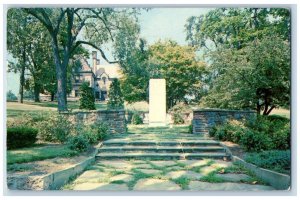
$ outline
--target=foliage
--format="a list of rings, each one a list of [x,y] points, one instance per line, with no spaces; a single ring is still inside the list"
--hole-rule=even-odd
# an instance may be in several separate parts
[[[109,127],[107,123],[99,121],[95,122],[92,126],[91,124],[91,128],[95,130],[97,137],[98,142],[99,140],[103,140],[107,137],[109,129]]]
[[[65,143],[71,132],[73,128],[72,122],[71,124],[66,117],[60,114],[51,114],[47,120],[45,121],[41,121],[37,123],[37,127],[39,131],[38,138],[44,141],[56,142]]]
[[[108,97],[109,99],[107,104],[109,109],[114,109],[123,108],[124,106],[124,98],[120,87],[120,83],[118,79],[114,79],[110,86],[109,93],[108,92]]]
[[[57,157],[69,157],[74,156],[78,154],[76,151],[71,150],[64,145],[47,145],[41,144],[39,145],[34,145],[33,147],[17,149],[18,150],[8,150],[7,153],[7,163],[10,164],[19,163],[23,163],[42,160],[49,159]],[[15,169],[13,165],[12,166],[8,166],[8,170],[10,168]]]
[[[193,123],[191,123],[188,127],[188,133],[193,134]]]
[[[6,101],[16,101],[17,100],[17,96],[10,90],[6,93]]]
[[[276,171],[282,173],[286,173],[290,170],[291,164],[291,154],[290,150],[282,151],[274,150],[272,151],[266,151],[259,153],[248,153],[245,157],[245,161],[251,163],[252,163],[260,167]]]
[[[16,127],[8,127],[7,130],[7,147],[8,149],[12,149],[30,146],[34,144],[37,140],[37,135],[38,131],[34,128],[29,127],[25,126],[20,126]]]
[[[143,124],[143,119],[141,118],[139,113],[138,112],[134,112],[132,116],[131,123],[132,124],[136,125],[141,124]]]
[[[87,150],[89,146],[89,140],[85,137],[82,135],[78,135],[70,137],[69,138],[67,142],[68,147],[72,150],[75,150],[79,152],[83,152]]]
[[[173,113],[173,116],[174,124],[184,124],[184,120],[181,114],[179,113]]]
[[[106,8],[73,8],[67,7],[65,8],[24,8],[20,10],[28,14],[33,18],[41,23],[46,33],[51,37],[52,55],[54,59],[57,83],[57,90],[58,110],[61,111],[67,110],[67,104],[66,100],[67,90],[67,80],[68,74],[67,69],[74,51],[83,45],[88,45],[100,51],[103,59],[110,63],[101,47],[110,40],[114,41],[114,39],[121,25],[127,23],[127,21],[133,21],[137,19],[138,9]]]
[[[95,98],[93,90],[90,86],[89,88],[89,83],[87,82],[85,82],[81,84],[80,89],[80,104],[79,108],[81,109],[94,110],[96,109],[95,104]]]
[[[168,109],[180,102],[188,102],[192,99],[199,100],[202,94],[201,94],[203,83],[202,81],[206,71],[206,64],[197,60],[195,48],[188,46],[179,46],[176,42],[172,41],[168,41],[164,42],[159,41],[149,47],[150,55],[149,61],[150,63],[150,78],[162,78],[166,79],[167,103]]]
[[[276,107],[289,105],[290,97],[290,14],[289,9],[275,8],[268,9],[264,8],[218,8],[210,11],[204,15],[189,18],[186,26],[187,34],[187,39],[191,45],[199,49],[206,51],[205,55],[211,64],[207,84],[209,85],[207,97],[204,100],[207,106],[212,107],[236,109],[256,109],[259,114],[262,110],[264,115],[267,115]]]
[[[277,119],[272,118],[260,116],[254,119],[241,122],[235,120],[231,120],[226,123],[222,125],[217,125],[212,128],[209,133],[211,137],[213,137],[219,140],[230,141],[240,144],[248,151],[254,151],[258,152],[264,150],[270,150],[274,149],[283,150],[290,148],[290,125],[289,121],[284,120],[283,122],[282,118]]]

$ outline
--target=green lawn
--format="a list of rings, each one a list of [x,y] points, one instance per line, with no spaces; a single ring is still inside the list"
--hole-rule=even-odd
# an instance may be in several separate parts
[[[7,164],[22,163],[35,161],[58,157],[68,157],[78,155],[78,152],[68,149],[65,145],[55,144],[40,144],[32,147],[13,150],[8,150],[7,153]]]
[[[7,118],[19,116],[25,113],[28,114],[33,115],[33,116],[38,114],[42,112],[56,111],[57,109],[57,102],[34,102],[24,101],[24,103],[23,104],[16,102],[7,102]],[[72,101],[73,102],[68,102],[68,109],[79,109],[79,103],[77,100],[76,102]],[[106,103],[101,102],[96,102],[96,109],[103,110],[107,109]]]
[[[273,109],[271,113],[269,114],[272,115],[277,115],[285,117],[289,119],[290,119],[290,110],[280,108],[278,109]]]

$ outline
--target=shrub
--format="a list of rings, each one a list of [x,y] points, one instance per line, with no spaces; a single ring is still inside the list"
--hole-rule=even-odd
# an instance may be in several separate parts
[[[114,79],[110,86],[110,89],[108,95],[109,100],[108,101],[107,105],[109,109],[114,109],[123,108],[124,106],[124,98],[122,92],[121,93],[120,83],[118,79]]]
[[[272,170],[283,173],[287,173],[290,169],[291,163],[291,154],[290,150],[283,151],[273,150],[271,151],[266,151],[259,153],[248,153],[245,157],[245,161],[256,165],[260,167]]]
[[[131,124],[136,124],[134,125],[143,124],[143,121],[139,114],[140,113],[134,112],[136,113],[133,113],[131,121]]]
[[[273,148],[272,142],[271,138],[267,135],[261,132],[253,130],[247,129],[245,129],[243,136],[240,141],[240,144],[242,144],[246,151],[256,151],[269,150]]]
[[[97,122],[92,125],[91,126],[91,127],[95,132],[97,136],[97,140],[103,140],[107,137],[109,129],[109,127],[107,123],[101,122],[99,121]]]
[[[82,135],[75,135],[77,136],[72,136],[68,138],[67,146],[72,150],[75,150],[79,152],[83,152],[86,151],[89,146],[89,142],[87,138]]]
[[[68,121],[66,117],[60,114],[52,114],[48,119],[47,121],[42,121],[37,123],[37,128],[38,126],[39,133],[38,137],[42,140],[52,142],[58,142],[65,143],[73,128],[74,128],[72,124]]]
[[[174,124],[184,124],[184,120],[181,114],[177,112],[173,113],[173,116]]]
[[[96,109],[95,104],[95,99],[93,89],[90,87],[88,82],[84,82],[80,87],[80,104],[79,109],[95,110]]]
[[[7,145],[8,149],[11,149],[25,147],[33,145],[36,142],[37,138],[37,133],[38,133],[37,129],[30,127],[21,126],[17,127],[8,127],[7,130]]]
[[[10,90],[6,93],[6,100],[9,101],[16,101],[17,100],[17,96]]]

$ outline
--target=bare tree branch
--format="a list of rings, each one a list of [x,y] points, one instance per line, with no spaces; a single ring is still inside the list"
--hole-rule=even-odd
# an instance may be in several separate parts
[[[109,63],[111,64],[115,63],[119,63],[119,61],[109,61],[106,56],[103,50],[94,44],[86,41],[77,41],[73,48],[71,52],[72,52],[81,44],[85,44],[90,46],[94,48],[99,51],[100,51],[101,55],[101,57]]]

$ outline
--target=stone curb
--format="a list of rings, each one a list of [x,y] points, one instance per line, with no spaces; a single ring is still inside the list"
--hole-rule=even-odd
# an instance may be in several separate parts
[[[56,190],[60,188],[64,185],[69,182],[70,178],[79,174],[86,169],[87,165],[88,166],[95,161],[95,157],[97,153],[97,151],[96,149],[92,156],[88,158],[80,163],[79,163],[74,166],[67,169],[66,169],[51,173],[41,178],[43,182],[43,190]]]
[[[272,171],[267,169],[261,168],[253,164],[249,163],[248,163],[242,159],[236,156],[232,156],[232,160],[240,164],[249,170],[256,175],[256,176],[264,181],[269,184],[276,189],[281,190],[290,190],[290,185],[291,179],[289,175],[287,175]]]
[[[31,185],[25,189],[28,190],[56,190],[60,188],[65,184],[69,182],[71,178],[83,172],[86,168],[88,166],[95,161],[95,158],[98,153],[98,148],[102,146],[102,142],[95,146],[95,148],[96,148],[92,155],[87,158],[83,161],[74,165],[74,166],[59,171],[53,172],[43,176],[36,177],[26,176],[22,176],[13,180],[13,182],[7,187],[11,190],[19,190],[19,187],[23,187],[19,184],[24,184],[24,182],[33,181],[34,183],[38,182],[40,186],[39,185],[37,189],[30,188],[34,185]]]

